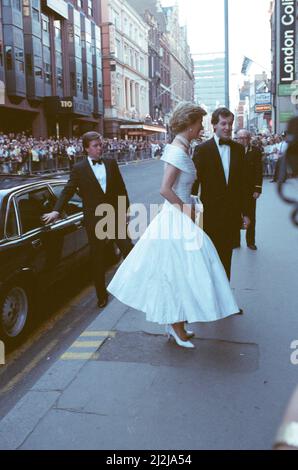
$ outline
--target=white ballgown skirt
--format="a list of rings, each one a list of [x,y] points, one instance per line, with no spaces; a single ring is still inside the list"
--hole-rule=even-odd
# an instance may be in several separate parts
[[[160,324],[171,324],[184,321],[191,323],[196,322],[208,322],[215,321],[239,312],[239,308],[236,303],[226,274],[217,252],[212,242],[206,233],[186,215],[166,201],[161,211],[153,220],[128,256],[122,263],[108,286],[107,290],[123,303],[135,309],[146,313],[146,320]]]

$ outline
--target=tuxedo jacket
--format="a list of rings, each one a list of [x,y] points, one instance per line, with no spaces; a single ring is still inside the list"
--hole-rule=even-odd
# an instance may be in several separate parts
[[[242,215],[249,215],[249,203],[247,182],[244,171],[244,160],[245,152],[244,147],[235,142],[231,142],[229,179],[227,184],[220,154],[214,138],[213,138],[196,147],[194,153],[193,160],[197,170],[197,179],[194,184],[192,191],[193,194],[198,194],[199,185],[201,185],[201,193],[200,198],[204,207],[204,229],[214,241],[223,244],[232,240],[238,232],[242,224]]]
[[[256,192],[262,194],[263,173],[262,154],[258,148],[251,146],[246,153],[244,161],[245,163],[245,176],[247,180],[248,188],[249,188],[250,196]]]
[[[103,204],[109,204],[113,206],[115,210],[117,221],[118,200],[118,196],[125,196],[127,210],[129,207],[129,200],[126,188],[117,164],[115,160],[104,158],[103,163],[106,169],[106,192],[103,191],[90,166],[87,158],[82,161],[74,165],[71,171],[69,180],[57,201],[54,210],[61,212],[76,191],[82,199],[83,204],[84,222],[89,238],[94,239],[95,235],[95,226],[99,219],[95,215],[95,211],[98,205]]]

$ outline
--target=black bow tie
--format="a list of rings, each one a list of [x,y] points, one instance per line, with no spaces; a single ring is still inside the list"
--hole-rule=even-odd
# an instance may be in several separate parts
[[[222,145],[226,145],[231,146],[232,142],[232,140],[228,139],[219,139],[219,143],[220,147]]]
[[[102,159],[97,160],[93,160],[92,158],[91,162],[92,160],[92,165],[94,166],[98,164],[101,165],[103,163]]]

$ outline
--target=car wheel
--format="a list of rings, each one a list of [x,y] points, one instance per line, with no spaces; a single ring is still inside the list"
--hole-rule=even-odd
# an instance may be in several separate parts
[[[6,341],[13,342],[18,339],[24,332],[28,324],[29,318],[29,302],[28,293],[25,287],[21,285],[14,285],[6,290],[2,298],[0,312],[0,316],[1,334]]]

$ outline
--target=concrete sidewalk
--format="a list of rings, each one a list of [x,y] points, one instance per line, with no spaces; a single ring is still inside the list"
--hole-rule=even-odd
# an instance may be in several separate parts
[[[297,234],[289,219],[289,210],[279,199],[275,192],[275,186],[266,182],[264,194],[259,204],[258,221],[258,252],[252,252],[244,247],[235,252],[232,283],[238,302],[245,312],[244,316],[234,316],[212,324],[195,324],[195,350],[185,350],[166,340],[163,329],[157,325],[147,323],[143,314],[126,307],[114,299],[88,328],[0,422],[0,449],[155,449],[270,449],[283,409],[297,381],[297,369],[290,362],[290,345],[297,335]]]

